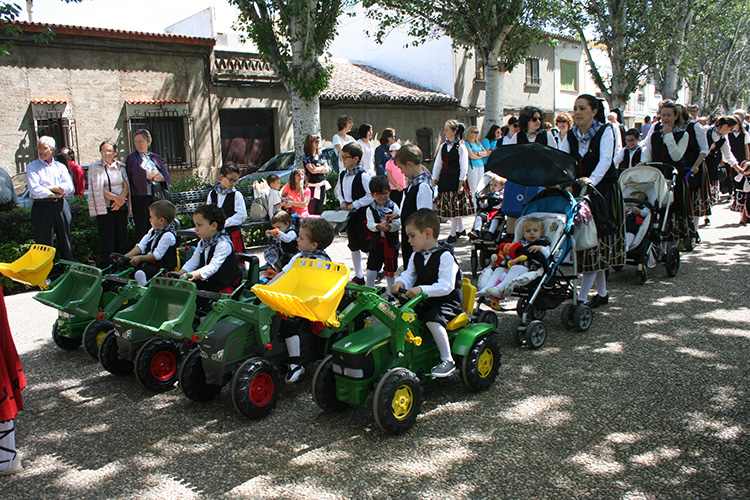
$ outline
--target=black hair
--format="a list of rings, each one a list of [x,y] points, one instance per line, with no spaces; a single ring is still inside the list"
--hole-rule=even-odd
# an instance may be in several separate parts
[[[366,138],[367,136],[367,132],[373,130],[373,129],[372,125],[368,124],[361,124],[358,131],[359,136],[360,140],[362,138]]]
[[[484,137],[490,141],[496,140],[495,139],[496,131],[501,128],[498,124],[493,124],[488,131],[486,137]]]
[[[518,122],[521,131],[528,134],[528,124],[533,118],[536,113],[539,113],[540,118],[540,122],[541,122],[543,115],[542,111],[538,107],[534,106],[525,106],[519,114]],[[540,123],[540,127],[544,124]]]
[[[360,145],[355,142],[350,142],[352,143],[347,144],[342,147],[342,151],[350,155],[350,156],[358,158],[358,164],[361,160],[363,155],[363,151]]]
[[[420,232],[424,232],[427,228],[432,229],[433,233],[433,237],[437,239],[439,235],[440,223],[439,219],[433,210],[426,208],[422,208],[410,215],[406,221],[406,225],[414,225]]]
[[[113,147],[115,154],[118,150],[118,148],[115,142],[111,140],[106,140],[102,142],[99,147],[99,151],[101,152],[102,147],[106,144],[107,144]]]
[[[583,99],[587,101],[592,109],[595,110],[594,120],[604,123],[606,122],[606,116],[604,108],[603,101],[590,94],[580,94],[576,100]]]
[[[370,179],[369,189],[371,193],[376,193],[391,192],[390,183],[386,176],[380,175],[374,177]]]
[[[149,205],[149,210],[153,212],[157,217],[164,218],[170,224],[176,217],[176,208],[170,201],[166,200],[157,200]]]
[[[627,136],[631,136],[636,138],[636,139],[640,138],[640,132],[636,129],[634,128],[630,128],[632,129],[627,130],[625,134]]]
[[[235,173],[239,175],[240,173],[240,169],[235,164],[231,163],[227,163],[222,166],[220,170],[220,175],[226,176],[231,173]]]
[[[221,208],[216,205],[209,205],[205,204],[199,206],[195,209],[194,214],[199,214],[210,223],[208,224],[217,223],[217,231],[223,230],[226,219],[226,216],[222,208]]]

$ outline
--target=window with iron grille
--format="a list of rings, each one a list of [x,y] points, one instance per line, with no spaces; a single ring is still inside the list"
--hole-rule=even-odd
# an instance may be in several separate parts
[[[541,84],[539,58],[526,58],[526,75],[525,84],[528,85],[538,86]]]
[[[193,120],[189,115],[186,102],[175,105],[128,103],[128,133],[131,150],[135,150],[133,139],[138,130],[145,129],[150,132],[152,140],[149,150],[159,155],[167,168],[171,170],[193,169],[196,165],[193,131]]]
[[[418,129],[416,132],[417,140],[417,145],[422,152],[423,160],[430,160],[433,152],[433,132],[431,128],[426,127]]]
[[[34,126],[35,138],[37,139],[43,136],[48,136],[54,138],[58,152],[62,147],[69,147],[78,153],[78,145],[76,125],[75,120],[70,117],[68,104],[59,102],[52,103],[42,102],[34,102],[32,105],[32,111],[34,119]]]

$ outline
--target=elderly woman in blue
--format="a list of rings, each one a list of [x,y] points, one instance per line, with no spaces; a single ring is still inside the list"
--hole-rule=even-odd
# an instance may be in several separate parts
[[[34,200],[31,213],[31,219],[36,243],[52,246],[55,233],[58,240],[57,253],[62,259],[74,260],[71,241],[71,213],[70,208],[64,196],[73,195],[74,191],[73,181],[66,166],[52,159],[56,144],[52,137],[43,136],[38,139],[38,159],[28,164],[26,174],[30,197]]]
[[[152,182],[165,182],[168,189],[169,175],[160,156],[148,150],[152,140],[148,130],[142,129],[135,133],[133,141],[136,149],[126,158],[126,172],[130,184],[131,204],[131,210],[135,225],[135,238],[138,242],[150,229],[148,206],[154,201]]]

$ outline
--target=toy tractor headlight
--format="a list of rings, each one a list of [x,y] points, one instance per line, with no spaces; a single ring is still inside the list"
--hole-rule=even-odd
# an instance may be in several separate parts
[[[206,359],[209,357],[209,354],[205,351],[201,349],[200,352],[200,354],[201,358]]]
[[[358,379],[364,378],[364,370],[360,368],[352,368],[346,367],[343,371],[343,375],[349,378]]]
[[[73,314],[68,313],[64,311],[60,311],[59,310],[58,315],[60,318],[69,319],[75,317]]]
[[[222,361],[224,352],[224,349],[222,349],[211,355],[211,358],[213,361],[220,362]]]
[[[130,340],[132,337],[132,333],[133,335],[132,329],[127,329],[129,330],[125,330],[122,334],[122,338],[126,339],[124,340]]]
[[[334,373],[339,375],[343,375],[343,370],[341,366],[335,363],[333,363],[332,366],[332,370]]]

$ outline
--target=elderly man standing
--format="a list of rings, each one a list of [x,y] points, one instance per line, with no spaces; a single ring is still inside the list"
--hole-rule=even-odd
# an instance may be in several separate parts
[[[27,167],[27,183],[33,203],[31,216],[36,243],[53,246],[53,238],[56,233],[58,241],[57,251],[60,257],[67,260],[74,260],[71,241],[71,213],[70,208],[64,196],[74,194],[73,182],[66,166],[54,160],[55,140],[47,136],[43,136],[38,139],[37,151],[39,158],[30,163]]]

